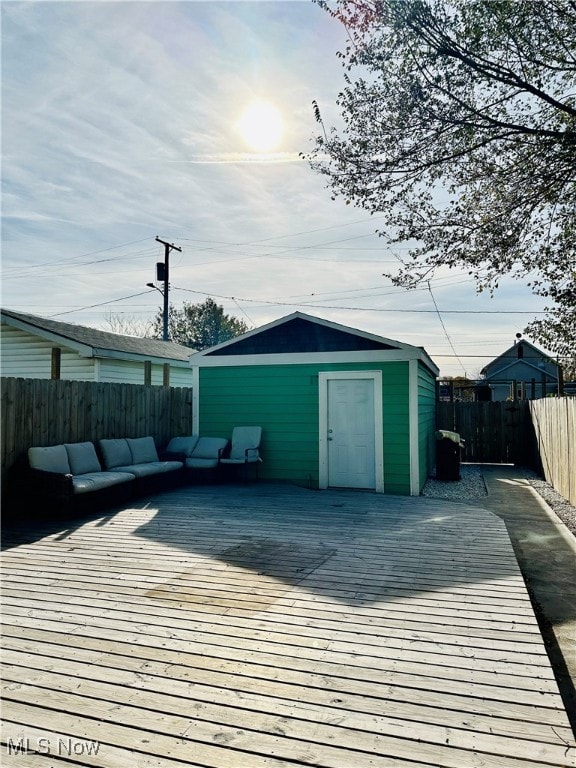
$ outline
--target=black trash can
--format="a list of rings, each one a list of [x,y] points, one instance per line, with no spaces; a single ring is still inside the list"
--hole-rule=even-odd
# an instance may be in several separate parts
[[[460,434],[444,430],[437,430],[436,435],[436,479],[443,481],[456,481],[460,480],[461,446]]]

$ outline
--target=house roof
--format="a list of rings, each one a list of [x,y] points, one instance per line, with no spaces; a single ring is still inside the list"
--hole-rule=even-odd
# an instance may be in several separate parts
[[[393,355],[398,359],[419,358],[437,375],[438,369],[422,347],[417,347],[300,312],[295,312],[282,318],[191,356],[191,364],[209,365],[209,361],[225,363],[227,359],[234,357],[238,364],[248,364],[265,356],[267,360],[281,356],[288,356],[287,361],[296,361],[297,356],[322,354],[322,355],[354,353],[379,353]]]
[[[110,357],[128,359],[147,359],[186,365],[193,350],[181,344],[154,339],[123,335],[104,331],[85,326],[53,320],[48,318],[2,309],[0,312],[2,323],[28,332],[54,342],[61,343],[79,352],[82,356],[95,357]]]
[[[528,347],[534,352],[536,356],[548,363],[553,365],[557,365],[557,361],[545,353],[530,342],[525,339],[522,339],[508,348],[484,366],[480,372],[481,375],[485,375],[489,368],[499,361],[504,361],[510,353],[517,349],[518,345],[523,345],[524,347]],[[502,370],[508,367],[512,362],[516,362],[516,358],[507,364],[502,366]],[[519,358],[525,363],[529,364],[529,358]]]

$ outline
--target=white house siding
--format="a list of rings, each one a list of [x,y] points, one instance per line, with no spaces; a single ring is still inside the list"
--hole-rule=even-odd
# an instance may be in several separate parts
[[[90,358],[82,358],[74,351],[20,330],[6,325],[2,325],[2,335],[0,349],[0,367],[2,376],[47,379],[51,379],[51,371],[52,349],[58,346],[61,350],[61,379],[94,381],[95,377],[95,361]]]
[[[91,358],[81,357],[77,351],[65,348],[62,344],[46,340],[22,330],[3,324],[2,329],[0,351],[0,374],[6,377],[51,379],[52,348],[57,347],[61,349],[60,378],[68,380],[144,384],[144,360],[129,361],[111,358]],[[192,387],[192,370],[185,364],[181,367],[170,366],[170,387]],[[163,365],[155,362],[152,366],[152,385],[159,386],[163,385]]]
[[[175,387],[192,387],[192,371],[188,365],[187,368],[171,367],[170,374],[170,386]],[[154,367],[153,365],[152,378],[152,384],[162,384],[163,380],[162,375],[162,369],[161,366],[156,374],[160,379],[156,380],[155,377]]]
[[[144,384],[144,363],[139,361],[127,361],[116,359],[101,359],[99,366],[99,381],[105,383],[115,383]]]
[[[126,361],[115,359],[100,359],[99,382],[144,384],[144,361]],[[170,373],[170,386],[177,387],[190,387],[192,383],[192,371],[188,366],[181,368],[171,366]],[[151,372],[151,385],[160,387],[163,383],[163,364],[153,364]]]

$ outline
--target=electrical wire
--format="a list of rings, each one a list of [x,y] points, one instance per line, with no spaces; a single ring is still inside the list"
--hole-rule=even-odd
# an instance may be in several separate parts
[[[171,289],[224,300],[235,301],[271,306],[305,307],[317,309],[332,309],[371,312],[388,312],[426,314],[436,314],[438,310],[432,309],[381,308],[332,305],[323,305],[319,307],[317,304],[302,302],[290,302],[238,297],[184,288],[177,286],[171,286]],[[546,314],[544,310],[540,311],[522,310],[443,310],[443,314],[504,314],[523,315]]]
[[[48,317],[56,317],[64,315],[82,311],[115,303],[143,295],[154,292],[151,290],[147,291],[143,291],[138,293],[112,300],[70,310],[53,314]]]
[[[444,331],[445,335],[452,350],[454,354],[461,366],[464,374],[466,377],[466,372],[465,367],[457,354],[451,339],[444,323],[437,304],[430,285],[430,279],[427,282],[429,292],[435,307],[437,315]]]

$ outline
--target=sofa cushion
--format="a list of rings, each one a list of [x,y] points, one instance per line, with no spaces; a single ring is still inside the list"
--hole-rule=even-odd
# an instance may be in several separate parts
[[[158,462],[159,460],[153,437],[149,436],[135,439],[129,438],[127,440],[131,453],[132,458],[131,463],[134,464],[141,464],[149,462]]]
[[[199,437],[196,434],[191,436],[184,436],[172,438],[166,447],[165,452],[170,453],[179,453],[186,456],[190,456],[198,441]]]
[[[80,475],[76,475],[72,478],[74,494],[78,495],[95,491],[121,484],[134,481],[134,474],[119,472],[105,472],[88,473]]]
[[[126,439],[123,438],[119,439],[100,439],[99,444],[106,469],[112,469],[122,465],[129,465],[133,463],[131,451]]]
[[[185,459],[185,467],[188,469],[209,469],[216,468],[220,461],[216,458],[200,458],[190,457]]]
[[[64,445],[58,445],[46,447],[32,447],[28,449],[28,456],[30,467],[34,469],[64,474],[69,474],[71,470],[68,457],[68,454]]]
[[[207,459],[218,460],[220,451],[224,449],[228,445],[228,441],[226,438],[204,437],[200,437],[190,456],[193,459]]]
[[[138,478],[151,476],[168,472],[180,470],[183,466],[182,462],[176,461],[160,461],[156,462],[148,462],[141,464],[136,464],[117,467],[115,471],[131,473]]]
[[[95,448],[92,442],[82,442],[84,443],[64,444],[67,452],[70,468],[73,475],[82,475],[96,472],[100,472],[102,468],[98,459]]]

